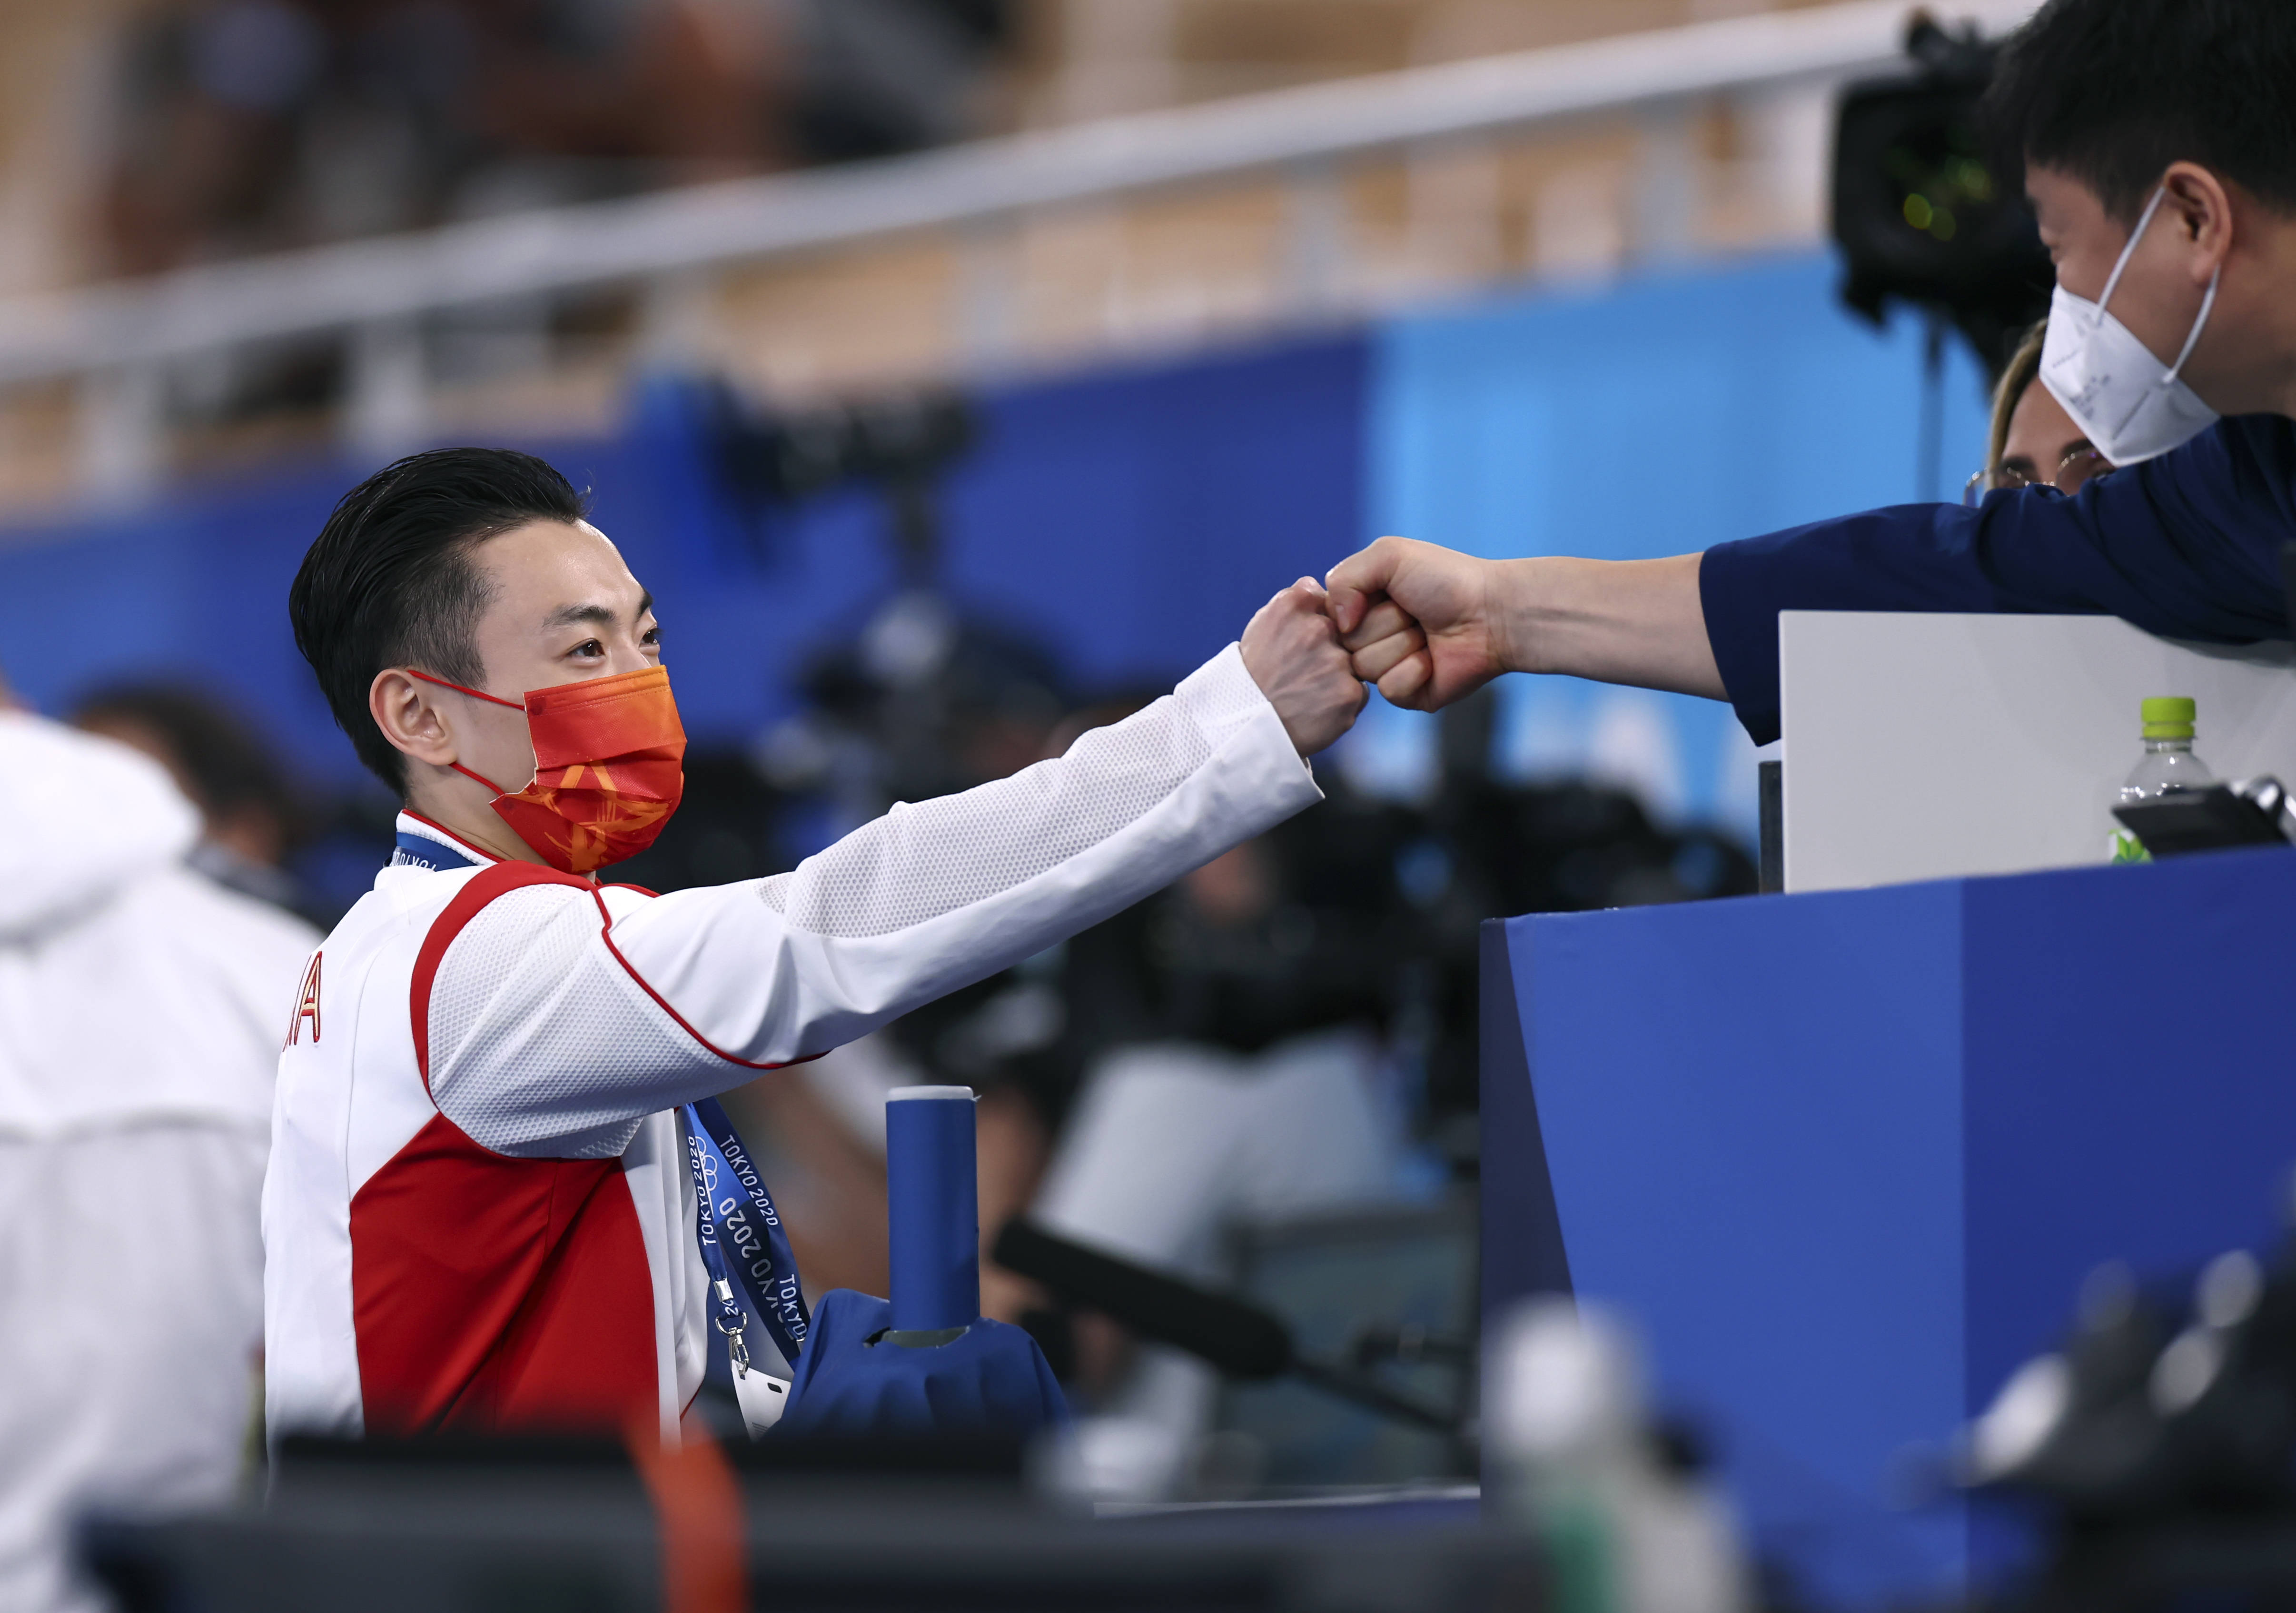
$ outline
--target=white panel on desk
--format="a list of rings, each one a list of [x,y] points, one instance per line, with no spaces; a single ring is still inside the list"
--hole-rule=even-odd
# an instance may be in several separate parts
[[[2296,676],[2285,642],[2240,648],[2171,643],[2109,617],[1789,612],[1780,617],[1784,773],[1784,888],[1794,892],[2015,871],[2103,861],[2111,795],[2141,754],[2139,702],[2149,695],[2190,695],[2198,702],[2196,753],[2223,779],[2268,772],[2296,784]]]

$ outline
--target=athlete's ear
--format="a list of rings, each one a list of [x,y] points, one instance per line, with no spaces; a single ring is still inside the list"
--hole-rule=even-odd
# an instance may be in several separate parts
[[[2182,160],[2171,164],[2161,181],[2166,193],[2163,205],[2180,224],[2189,265],[2188,271],[2196,284],[2203,285],[2222,264],[2232,245],[2234,224],[2233,200],[2218,176],[2200,164]]]
[[[439,689],[397,669],[388,669],[377,674],[370,687],[369,712],[386,741],[406,755],[437,767],[447,767],[459,759],[459,751],[450,718],[436,697]]]

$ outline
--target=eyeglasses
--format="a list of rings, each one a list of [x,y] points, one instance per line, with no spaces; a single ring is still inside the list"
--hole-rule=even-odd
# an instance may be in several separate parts
[[[1976,506],[1988,491],[2011,490],[2035,485],[2048,485],[2069,497],[2087,483],[2110,473],[2115,467],[2095,449],[2084,444],[2066,451],[2051,475],[2043,481],[2011,467],[1979,471],[1965,482],[1961,501],[1965,506]]]

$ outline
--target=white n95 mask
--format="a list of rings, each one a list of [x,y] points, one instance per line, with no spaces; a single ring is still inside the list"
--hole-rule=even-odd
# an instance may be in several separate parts
[[[2038,376],[2097,451],[2116,467],[2134,464],[2164,454],[2205,430],[2219,416],[2177,377],[2207,325],[2221,271],[2211,276],[2200,312],[2173,364],[2163,365],[2137,337],[2105,309],[2130,258],[2165,196],[2165,187],[2156,190],[2113,267],[2098,301],[2091,302],[2058,285],[2054,291]]]

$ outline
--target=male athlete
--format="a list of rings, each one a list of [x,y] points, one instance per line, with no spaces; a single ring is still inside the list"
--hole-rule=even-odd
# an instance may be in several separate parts
[[[708,1151],[708,1096],[826,1049],[1088,926],[1321,798],[1303,759],[1345,732],[1365,699],[1312,581],[1288,588],[1169,696],[1005,781],[892,811],[780,876],[657,897],[594,876],[648,843],[678,800],[683,742],[650,598],[564,479],[541,460],[500,449],[452,449],[401,460],[350,491],[312,545],[290,594],[297,640],[362,760],[403,796],[397,855],[310,961],[282,1057],[265,1214],[267,1411],[273,1432],[625,1426],[636,1414],[671,1430],[702,1379],[707,1336],[726,1308],[705,1260],[691,1165]]]

